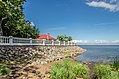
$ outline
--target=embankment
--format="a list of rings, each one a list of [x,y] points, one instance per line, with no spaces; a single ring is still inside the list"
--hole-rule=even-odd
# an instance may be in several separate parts
[[[0,46],[0,62],[10,62],[8,61],[12,62],[10,61],[15,62],[25,62],[25,61],[29,62],[33,64],[48,64],[46,63],[50,62],[61,59],[66,58],[71,58],[83,53],[84,52],[86,51],[78,46]]]

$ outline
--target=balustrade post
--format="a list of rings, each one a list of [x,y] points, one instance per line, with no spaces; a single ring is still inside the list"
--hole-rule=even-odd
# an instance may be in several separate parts
[[[71,41],[69,41],[69,45],[71,45]]]
[[[43,39],[43,45],[45,45],[45,39]]]
[[[13,45],[13,37],[11,36],[9,36],[9,44],[12,45]]]
[[[32,38],[29,38],[30,42],[30,45],[32,45]]]
[[[61,42],[59,40],[59,45],[61,45]]]
[[[73,44],[76,46],[76,43]]]
[[[68,40],[68,44],[69,46],[69,42]]]
[[[64,40],[64,47],[66,45]]]
[[[54,40],[52,40],[52,45],[54,45]]]
[[[71,42],[71,45],[73,45],[73,42]]]

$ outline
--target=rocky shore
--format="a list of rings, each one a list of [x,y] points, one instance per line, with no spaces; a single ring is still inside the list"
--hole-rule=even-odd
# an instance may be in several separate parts
[[[69,58],[73,58],[85,52],[86,50],[83,49],[78,46],[0,46],[0,62],[14,62],[16,63],[12,65],[10,69],[12,70],[10,74],[6,77],[5,78],[6,79],[49,79],[50,75],[50,71],[51,63],[53,63],[55,61],[63,61],[60,59]],[[20,64],[15,64],[18,63]],[[22,61],[22,65],[21,63]],[[4,76],[3,78],[4,79]]]
[[[77,46],[0,46],[0,62],[18,62],[16,63],[21,62],[29,62],[33,64],[48,64],[46,63],[61,59],[65,58],[69,58],[67,57],[71,58],[77,56],[77,55],[82,53],[86,51],[85,50]],[[68,52],[68,54],[65,54],[65,52]]]

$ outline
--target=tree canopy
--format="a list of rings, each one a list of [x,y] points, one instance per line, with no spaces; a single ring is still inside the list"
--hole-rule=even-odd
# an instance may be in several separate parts
[[[39,30],[40,29],[36,28],[36,26],[31,26],[30,21],[25,20],[25,17],[23,13],[23,5],[26,0],[0,0],[0,35],[9,36],[23,37],[28,38],[36,38],[39,34]]]
[[[62,35],[58,35],[57,38],[57,40],[62,41],[60,42],[67,41],[72,41],[72,37],[70,36]]]

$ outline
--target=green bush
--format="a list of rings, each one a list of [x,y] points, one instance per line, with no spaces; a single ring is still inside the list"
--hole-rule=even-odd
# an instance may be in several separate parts
[[[119,69],[119,61],[117,57],[116,56],[112,65],[113,70],[114,70],[118,71]]]
[[[0,73],[3,75],[7,75],[10,71],[10,69],[6,67],[1,64],[0,65]]]
[[[112,70],[111,75],[109,79],[119,79],[119,72],[115,71],[113,71]]]
[[[97,79],[109,79],[111,76],[111,67],[108,65],[96,65],[94,68],[94,77]]]
[[[62,62],[58,62],[53,65],[51,69],[51,77],[49,78],[54,79],[70,79],[83,78],[87,78],[88,76],[88,67],[86,65],[82,65],[76,62],[72,61],[68,59],[67,59]]]

